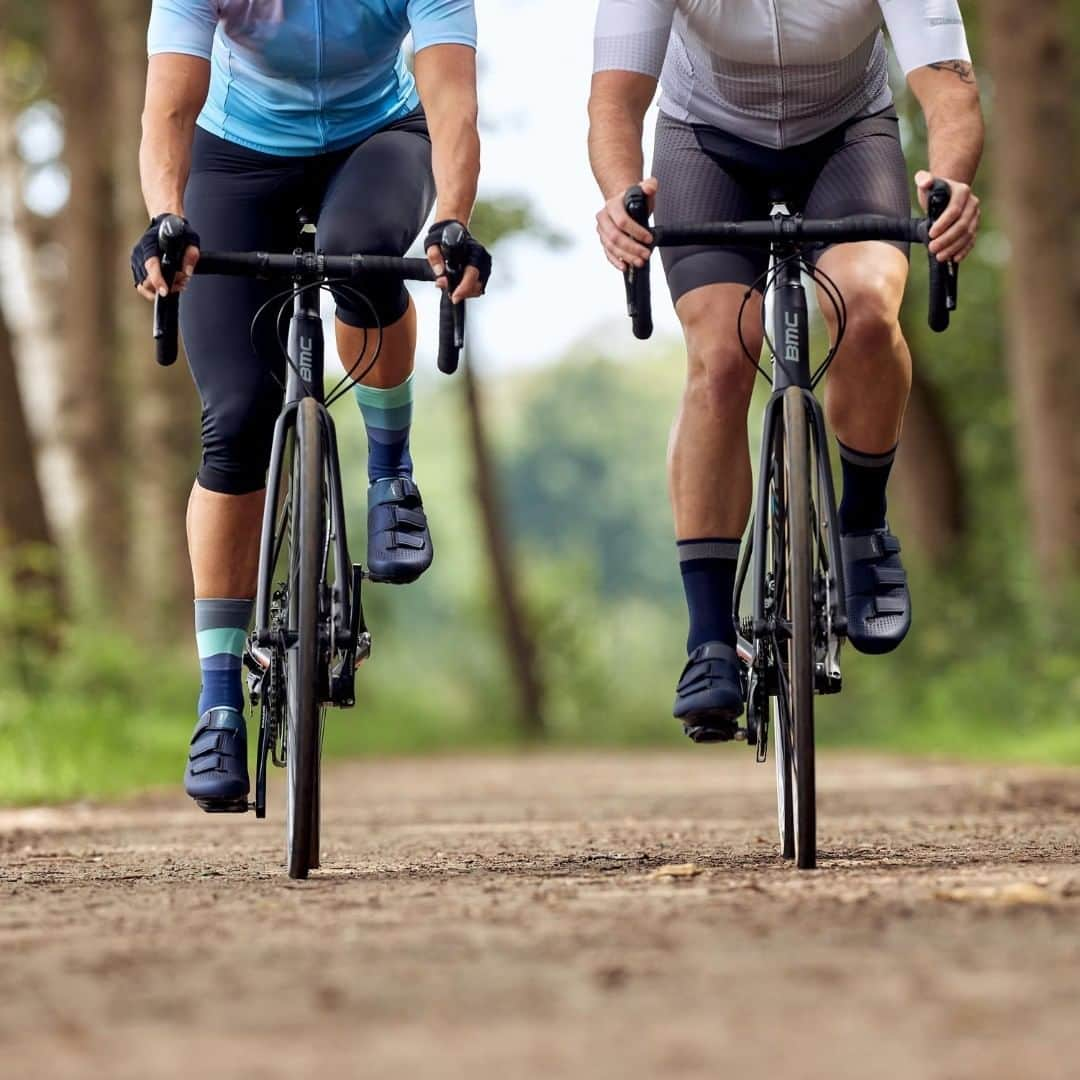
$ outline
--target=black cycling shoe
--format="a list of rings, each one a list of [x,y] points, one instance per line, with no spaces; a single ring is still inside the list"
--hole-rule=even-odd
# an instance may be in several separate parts
[[[884,654],[896,648],[906,636],[911,624],[911,602],[906,575],[899,556],[901,548],[899,541],[886,527],[868,532],[841,535],[845,580],[847,615],[847,637],[858,651],[869,654]]]
[[[678,683],[674,709],[675,718],[682,720],[685,733],[694,741],[700,743],[728,741],[734,738],[737,730],[737,719],[742,713],[744,705],[739,662],[734,648],[721,642],[706,642],[691,653]]]
[[[244,717],[236,709],[222,707],[207,710],[197,723],[191,742],[184,780],[185,791],[205,811],[213,813],[246,812],[248,805],[249,780],[247,763],[246,728]]]
[[[433,562],[433,546],[419,490],[410,477],[398,477],[377,481],[369,487],[367,563],[370,579],[375,582],[405,584],[415,581]]]

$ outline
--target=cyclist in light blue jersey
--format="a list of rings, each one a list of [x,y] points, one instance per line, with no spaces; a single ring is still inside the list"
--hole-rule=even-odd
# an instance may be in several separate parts
[[[157,255],[157,226],[166,214],[190,218],[184,262],[172,288],[184,292],[179,315],[189,361],[202,401],[202,463],[190,499],[187,523],[195,589],[195,620],[203,682],[184,786],[205,807],[242,801],[249,788],[240,664],[255,590],[264,489],[274,421],[280,411],[284,361],[271,317],[256,323],[255,349],[248,337],[251,321],[274,291],[270,284],[246,278],[193,279],[200,243],[214,250],[291,251],[296,244],[298,207],[317,222],[318,246],[327,253],[405,254],[435,205],[435,221],[424,245],[442,288],[448,287],[439,242],[449,223],[467,224],[475,201],[479,168],[474,0],[153,0],[148,39],[150,53],[140,159],[143,190],[151,221],[131,256],[136,287],[148,298],[168,293]],[[416,315],[410,298],[400,283],[365,285],[366,302],[344,293],[337,297],[337,343],[341,358],[363,373],[355,390],[368,433],[368,568],[374,580],[402,584],[414,581],[432,562],[433,548],[409,449]],[[484,292],[491,257],[467,235],[465,276],[453,295],[456,302]],[[406,63],[405,44],[411,34],[415,71]]]
[[[319,154],[355,143],[416,108],[419,102],[415,81],[407,66],[402,43],[411,32],[417,53],[431,46],[454,44],[475,48],[476,26],[472,0],[320,0],[316,2],[262,0],[154,0],[149,33],[149,55],[182,54],[210,61],[210,87],[197,124],[214,135],[265,153],[291,156]]]

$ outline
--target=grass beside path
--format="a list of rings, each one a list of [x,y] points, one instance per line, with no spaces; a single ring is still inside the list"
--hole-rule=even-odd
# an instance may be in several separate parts
[[[92,663],[78,671],[63,671],[54,684],[40,689],[0,689],[0,804],[9,805],[116,797],[151,787],[180,785],[193,722],[197,676],[186,653],[167,663],[138,656],[126,642],[98,642]],[[1052,659],[1021,665],[1022,684],[1014,668],[989,660],[943,668],[929,679],[903,662],[853,656],[849,650],[845,664],[848,686],[839,697],[818,700],[818,740],[823,747],[854,747],[965,759],[1080,765],[1080,683],[1069,664],[1055,672]],[[328,757],[444,752],[518,746],[497,655],[447,662],[423,681],[400,677],[416,660],[390,646],[360,671],[360,704],[353,711],[328,713],[326,751]],[[551,702],[552,744],[681,748],[685,741],[670,715],[668,656],[621,684],[562,685],[568,694]],[[742,754],[742,746],[700,749],[685,745],[686,752]]]

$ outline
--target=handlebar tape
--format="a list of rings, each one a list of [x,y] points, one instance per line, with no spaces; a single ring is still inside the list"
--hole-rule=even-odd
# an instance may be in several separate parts
[[[178,321],[179,295],[171,292],[165,297],[156,296],[154,304],[154,337],[156,345],[156,359],[159,366],[168,367],[175,363],[178,353]],[[183,256],[183,243],[185,224],[182,219],[173,214],[162,220],[158,233],[158,242],[161,253],[161,270],[166,283],[171,288]]]
[[[465,324],[465,302],[453,303],[451,295],[460,283],[464,270],[460,259],[467,238],[464,229],[456,223],[451,223],[444,229],[442,247],[447,273],[447,289],[441,300],[439,326],[438,369],[445,374],[453,374],[459,366],[461,350],[464,344]]]
[[[628,315],[631,317],[634,336],[640,340],[646,340],[651,337],[653,329],[651,302],[650,264],[647,260],[643,267],[629,267],[624,273]],[[648,228],[649,211],[647,198],[640,186],[634,186],[627,191],[624,201],[624,206],[629,216],[639,225]]]
[[[956,276],[956,264],[940,262],[934,253],[928,251],[929,269],[929,300],[928,325],[935,332],[942,332],[948,328],[950,321],[950,312],[955,306],[954,284]],[[935,179],[928,198],[928,215],[931,225],[940,217],[948,205],[951,195],[949,184],[941,179]]]

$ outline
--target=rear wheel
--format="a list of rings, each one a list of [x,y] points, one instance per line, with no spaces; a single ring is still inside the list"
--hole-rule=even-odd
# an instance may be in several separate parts
[[[799,868],[808,869],[816,867],[816,790],[814,744],[814,652],[813,589],[814,553],[811,499],[810,437],[806,403],[801,391],[790,387],[785,393],[783,404],[784,428],[784,485],[786,508],[786,551],[787,573],[783,614],[789,629],[786,676],[782,681],[781,693],[788,707],[788,725],[792,784],[795,857]]]
[[[289,877],[304,878],[319,862],[319,774],[321,747],[319,592],[322,577],[325,527],[323,477],[325,454],[323,429],[317,403],[308,397],[299,404],[292,475],[289,579],[289,628],[296,636],[286,655],[286,678],[288,690],[287,772],[288,776],[287,853]]]

